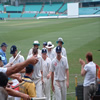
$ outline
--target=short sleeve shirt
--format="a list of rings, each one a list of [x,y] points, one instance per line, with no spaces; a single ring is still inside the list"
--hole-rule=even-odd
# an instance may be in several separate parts
[[[91,84],[95,84],[96,82],[96,64],[92,62],[90,62],[84,66],[84,70],[86,71],[85,79],[84,80],[84,84],[82,85],[86,86],[89,86]]]
[[[42,63],[43,73],[43,77],[47,77],[47,76],[49,73],[51,65],[51,59],[47,57],[45,61],[42,57]]]
[[[65,76],[66,78],[66,69],[68,69],[70,68],[66,65],[68,65],[67,62],[68,64],[66,57],[62,56],[61,60],[59,61],[58,62],[57,58],[54,58],[51,64],[51,66],[50,71],[53,72],[54,72],[54,76],[55,80],[57,80],[62,81],[66,79]]]

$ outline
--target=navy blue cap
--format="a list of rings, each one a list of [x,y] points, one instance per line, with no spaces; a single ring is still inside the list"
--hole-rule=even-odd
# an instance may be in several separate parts
[[[61,53],[62,50],[60,46],[57,46],[56,48],[56,52],[59,53]]]
[[[14,54],[17,49],[17,48],[14,44],[10,49],[10,54]]]
[[[7,47],[8,46],[5,42],[1,44],[1,47],[6,46]]]
[[[47,46],[47,42],[43,42],[43,45]]]
[[[42,51],[42,53],[47,53],[47,49],[45,48],[43,48]]]

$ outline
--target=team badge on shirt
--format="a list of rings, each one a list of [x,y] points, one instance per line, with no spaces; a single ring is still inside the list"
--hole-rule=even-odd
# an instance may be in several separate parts
[[[54,65],[57,66],[57,65],[56,61]]]

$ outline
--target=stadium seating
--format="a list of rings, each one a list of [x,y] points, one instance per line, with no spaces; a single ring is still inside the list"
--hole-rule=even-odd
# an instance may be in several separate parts
[[[25,9],[26,12],[29,11],[27,12],[32,11],[36,11],[38,12],[30,13],[22,13],[24,14],[20,13],[23,11],[23,7],[24,7],[23,5],[17,6],[6,6],[6,13],[5,13],[0,14],[0,17],[3,18],[8,18],[8,15],[7,13],[10,13],[10,16],[9,17],[12,18],[21,18],[19,17],[26,18],[30,18],[35,17],[36,14],[36,17],[45,16],[65,16],[68,14],[63,14],[64,11],[67,10],[67,3],[64,4],[64,6],[62,2],[58,3],[54,3],[50,5],[49,3],[45,4],[44,5],[43,10],[42,8],[42,4],[43,3],[39,4],[25,5]],[[100,14],[100,7],[86,7],[82,8],[79,8],[79,15],[87,15]],[[58,13],[56,14],[39,13],[41,10],[41,8],[43,12],[48,12],[52,11],[57,12],[58,10]],[[4,7],[1,3],[0,6],[0,11],[4,11]],[[61,6],[61,10],[60,8]]]
[[[45,4],[43,10],[44,11],[55,11],[56,12],[62,5],[62,3],[58,4],[50,4],[52,5],[48,4]]]
[[[8,13],[0,13],[0,18],[8,18]]]
[[[0,4],[0,11],[4,11],[4,6],[3,8],[2,4]]]
[[[67,14],[62,14],[59,16],[67,16]]]
[[[100,11],[96,13],[96,14],[100,14]]]
[[[21,13],[10,13],[10,18],[20,18],[21,17]]]
[[[35,14],[31,13],[24,13],[23,15],[22,13],[22,18],[31,18],[35,16]]]
[[[25,11],[40,11],[42,7],[42,5],[26,5],[25,7]]]
[[[19,5],[21,6],[8,6],[6,7],[6,11],[21,11],[21,13],[23,9],[23,5]]]
[[[43,14],[39,13],[39,15],[38,13],[36,17],[44,16],[48,16],[48,14]]]
[[[83,8],[79,8],[79,15],[90,15],[95,14],[95,11],[96,13],[99,9],[100,11],[100,7],[87,7]]]
[[[61,9],[60,8],[59,13],[64,12],[66,9],[67,11],[67,3],[65,3]]]
[[[59,16],[59,14],[51,14],[48,16]]]

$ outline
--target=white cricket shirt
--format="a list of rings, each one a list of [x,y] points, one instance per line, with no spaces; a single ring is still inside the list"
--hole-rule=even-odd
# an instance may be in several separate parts
[[[69,69],[68,63],[66,57],[62,56],[61,60],[59,62],[57,58],[54,58],[52,61],[50,71],[54,72],[54,76],[55,80],[62,81],[64,81],[66,78],[66,69]]]

